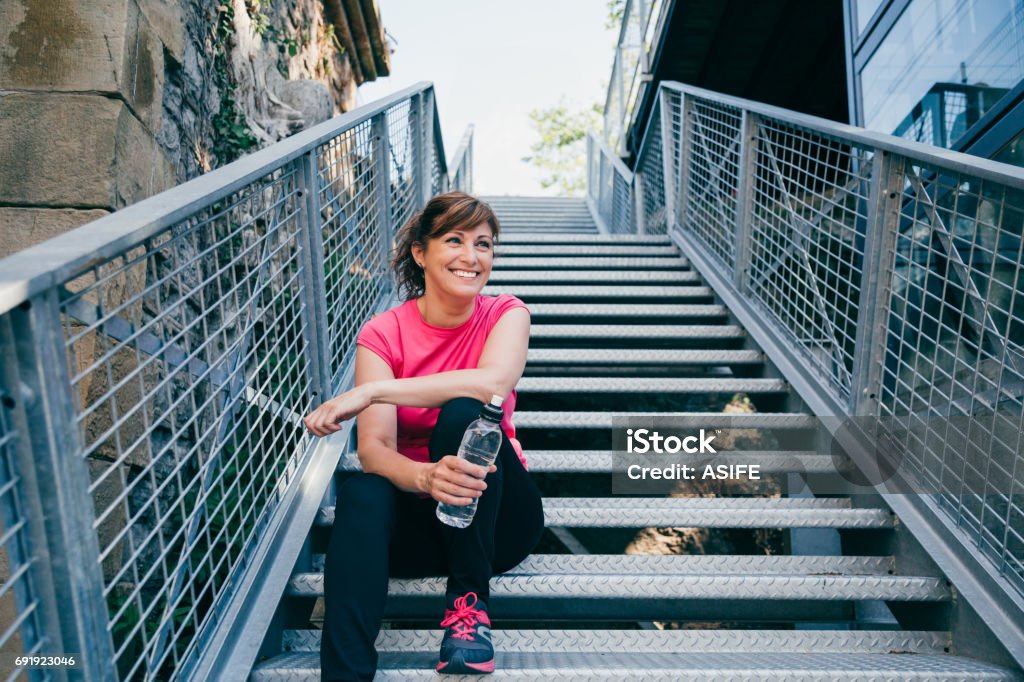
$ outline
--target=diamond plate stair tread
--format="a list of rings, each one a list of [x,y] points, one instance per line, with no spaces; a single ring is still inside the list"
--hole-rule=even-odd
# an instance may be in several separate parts
[[[719,652],[887,653],[891,652],[942,654],[950,644],[949,633],[928,631],[748,630],[539,630],[493,629],[493,643],[498,651],[530,652],[534,653],[585,652],[660,653]],[[437,653],[444,631],[435,630],[381,630],[375,642],[377,651]],[[320,651],[321,630],[286,630],[283,635],[285,651]]]
[[[594,256],[612,256],[677,257],[681,254],[675,246],[649,245],[620,245],[616,244],[598,245],[575,244],[571,245],[528,245],[504,244],[500,243],[496,248],[496,258],[516,256],[516,257],[529,256],[537,257],[556,256],[571,256],[575,257]]]
[[[866,529],[885,529],[893,527],[892,513],[880,508],[851,508],[849,499],[842,498],[661,498],[637,497],[582,498],[542,498],[546,526],[553,527],[629,528],[658,527],[755,528],[780,527]],[[316,521],[317,525],[328,526],[334,523],[335,506],[324,506],[317,512]]]
[[[758,465],[762,474],[781,473],[831,473],[852,469],[852,462],[849,458],[807,451],[730,451],[717,453],[712,461],[717,465],[744,464]],[[607,450],[568,450],[532,451],[528,450],[523,453],[531,473],[569,472],[574,473],[611,473],[613,466],[613,454]],[[356,471],[362,469],[356,454],[347,454],[339,460],[339,471]],[[681,453],[673,456],[681,464],[702,465],[710,461],[708,455],[689,455]]]
[[[567,364],[586,363],[616,365],[648,364],[663,365],[689,364],[700,365],[755,364],[764,363],[765,355],[757,350],[706,350],[702,349],[690,350],[666,349],[556,349],[530,348],[528,352],[527,363],[540,364],[548,363]]]
[[[514,418],[515,425],[520,428],[540,428],[547,427],[570,428],[611,428],[617,424],[636,423],[640,421],[664,420],[677,428],[759,428],[782,429],[811,429],[817,427],[817,421],[813,416],[801,413],[753,413],[688,412],[537,411],[516,411]]]
[[[588,338],[611,339],[636,339],[653,338],[664,339],[681,338],[685,339],[726,338],[743,338],[747,333],[737,325],[639,325],[617,324],[533,324],[530,331],[530,338]]]
[[[567,257],[539,258],[506,256],[494,259],[494,271],[535,268],[548,269],[559,268],[568,269],[604,268],[625,270],[640,269],[680,269],[688,267],[688,262],[685,258],[679,257],[646,258],[642,257],[581,257],[577,258]]]
[[[912,576],[745,574],[655,574],[627,571],[619,573],[584,574],[556,573],[521,575],[509,573],[492,577],[490,591],[495,613],[499,612],[499,601],[504,597],[594,599],[648,599],[655,595],[660,599],[701,600],[792,600],[843,601],[854,600],[917,601],[947,601],[951,594],[944,579]],[[439,596],[445,593],[447,577],[393,578],[389,580],[389,595],[418,597]],[[323,596],[323,573],[296,573],[289,581],[287,593],[293,596]]]
[[[514,295],[525,300],[534,297],[556,297],[575,300],[590,298],[626,298],[648,297],[654,299],[677,298],[706,298],[712,296],[713,292],[710,287],[700,286],[632,286],[628,287],[616,286],[555,286],[533,285],[488,285],[483,290],[483,295]]]
[[[581,680],[713,680],[717,682],[763,680],[832,680],[836,682],[910,680],[1021,680],[1013,671],[961,657],[928,654],[902,655],[866,653],[707,653],[703,652],[677,653],[652,652],[648,653],[538,653],[497,651],[496,668],[486,679],[546,679],[570,682]],[[480,680],[479,676],[439,677],[435,671],[437,652],[406,653],[386,652],[380,655],[375,682],[390,680]],[[287,680],[319,680],[319,656],[314,653],[288,653],[255,666],[250,678],[254,681]]]
[[[632,245],[637,244],[668,245],[672,244],[671,239],[665,235],[592,234],[594,235],[566,234],[556,233],[546,234],[518,234],[507,237],[503,233],[499,239],[500,244],[615,244]]]
[[[644,393],[652,392],[665,393],[781,393],[789,390],[789,386],[785,381],[777,379],[697,378],[626,377],[522,377],[515,387],[520,394],[531,393]]]
[[[886,576],[896,567],[892,556],[721,555],[581,554],[531,554],[516,566],[502,575],[572,574],[581,575],[615,574],[756,575],[864,575]],[[319,553],[314,561],[315,572],[321,572],[323,555]]]
[[[605,316],[637,318],[664,317],[726,317],[729,313],[727,306],[715,304],[654,304],[646,303],[641,305],[613,303],[529,303],[527,306],[533,316],[540,318],[545,317],[575,317],[587,319]]]
[[[565,282],[576,284],[591,282],[603,284],[608,283],[625,286],[659,283],[701,282],[699,275],[691,270],[665,270],[632,272],[628,271],[581,270],[565,271],[540,269],[536,270],[509,270],[495,269],[488,280],[488,284],[530,282]]]

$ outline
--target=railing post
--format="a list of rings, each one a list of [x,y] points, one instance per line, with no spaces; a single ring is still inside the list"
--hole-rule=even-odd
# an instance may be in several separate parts
[[[689,195],[688,188],[688,181],[690,166],[692,119],[692,98],[680,91],[680,126],[678,146],[678,161],[679,177],[675,179],[675,184],[670,188],[666,186],[666,192],[675,192],[677,199],[674,213],[670,215],[670,227],[674,225],[680,228],[685,228],[688,212]],[[676,150],[667,150],[672,153],[676,153]]]
[[[421,206],[425,206],[432,196],[433,192],[433,168],[432,159],[434,152],[434,93],[432,88],[428,88],[420,96],[422,105],[421,109],[422,115],[420,120],[423,145],[423,151],[421,171],[423,179],[421,199]]]
[[[425,167],[425,159],[428,159],[423,132],[424,127],[423,92],[411,97],[410,104],[410,133],[413,139],[412,150],[413,183],[415,190],[415,196],[418,200],[426,194],[430,179],[423,171]],[[421,207],[416,205],[413,209],[417,210]]]
[[[739,133],[740,137],[737,192],[735,208],[735,240],[733,282],[739,292],[747,290],[746,286],[750,257],[753,216],[753,206],[754,186],[756,181],[759,122],[756,114],[743,109]]]
[[[676,146],[674,133],[672,129],[671,106],[669,91],[662,87],[659,91],[660,122],[661,132],[661,151],[663,174],[664,209],[666,217],[666,232],[670,231],[676,209],[675,174],[673,164]],[[660,141],[653,141],[656,145]]]
[[[24,524],[20,532],[9,536],[3,547],[7,560],[7,581],[13,593],[18,615],[34,607],[35,614],[25,619],[7,641],[13,643],[16,632],[20,637],[20,651],[26,653],[36,651],[40,654],[68,652],[70,648],[64,644],[59,615],[61,605],[57,602],[48,548],[49,540],[44,528],[45,500],[41,499],[35,473],[34,459],[28,436],[30,432],[25,415],[28,392],[19,375],[15,336],[11,328],[10,315],[2,315],[0,321],[0,439],[10,456],[0,472],[0,486],[15,485],[14,489],[0,496],[0,511],[4,528],[11,529],[20,523]],[[66,670],[55,669],[51,671],[58,680],[67,680]],[[23,567],[25,571],[20,578],[14,577]]]
[[[330,398],[333,390],[330,351],[330,342],[326,301],[326,273],[321,218],[318,161],[316,149],[299,157],[299,220],[303,277],[300,293],[304,318],[304,338],[309,357],[308,367],[311,395],[319,399],[314,404]],[[343,309],[346,303],[339,300],[339,307]]]
[[[643,175],[639,168],[633,178],[634,219],[635,233],[639,235],[646,234],[646,223],[644,193],[644,186]]]
[[[384,291],[393,291],[392,280],[386,274],[391,271],[387,266],[387,262],[391,249],[392,236],[394,229],[392,222],[390,172],[390,150],[388,132],[388,125],[385,111],[373,116],[371,127],[375,146],[375,183],[376,201],[379,218],[380,245],[382,257],[382,275],[386,277],[388,284]]]
[[[76,654],[77,667],[70,678],[101,682],[119,678],[114,663],[112,638],[108,630],[108,611],[105,598],[98,539],[93,524],[93,502],[89,493],[90,479],[82,448],[61,325],[57,289],[51,288],[10,312],[22,385],[22,396],[27,427],[25,439],[31,453],[39,499],[46,512],[42,518],[48,543],[53,597],[59,606],[60,640],[55,642],[63,651],[48,650],[47,654]]]
[[[889,303],[886,297],[895,256],[896,238],[899,227],[901,202],[904,174],[904,158],[885,151],[876,150],[872,160],[871,184],[864,242],[864,252],[859,292],[857,326],[850,393],[851,413],[858,416],[876,415],[884,358]]]

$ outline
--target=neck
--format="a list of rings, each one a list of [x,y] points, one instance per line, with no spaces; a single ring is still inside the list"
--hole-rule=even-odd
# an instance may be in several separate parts
[[[426,323],[436,327],[447,328],[454,328],[466,322],[471,316],[474,310],[475,302],[475,297],[466,301],[462,301],[432,297],[429,291],[415,301],[420,313]]]

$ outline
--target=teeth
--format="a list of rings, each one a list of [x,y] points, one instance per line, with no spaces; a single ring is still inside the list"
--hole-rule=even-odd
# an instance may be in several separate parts
[[[462,278],[471,279],[475,278],[479,274],[474,272],[469,271],[457,270],[451,270],[455,275]]]

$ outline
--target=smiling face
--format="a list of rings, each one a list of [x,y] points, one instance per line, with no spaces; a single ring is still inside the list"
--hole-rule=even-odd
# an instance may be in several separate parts
[[[413,244],[412,254],[418,263],[422,263],[427,294],[462,299],[471,299],[480,293],[490,275],[494,254],[494,240],[492,228],[486,221],[472,228],[454,229],[438,237],[429,239],[425,248]]]

